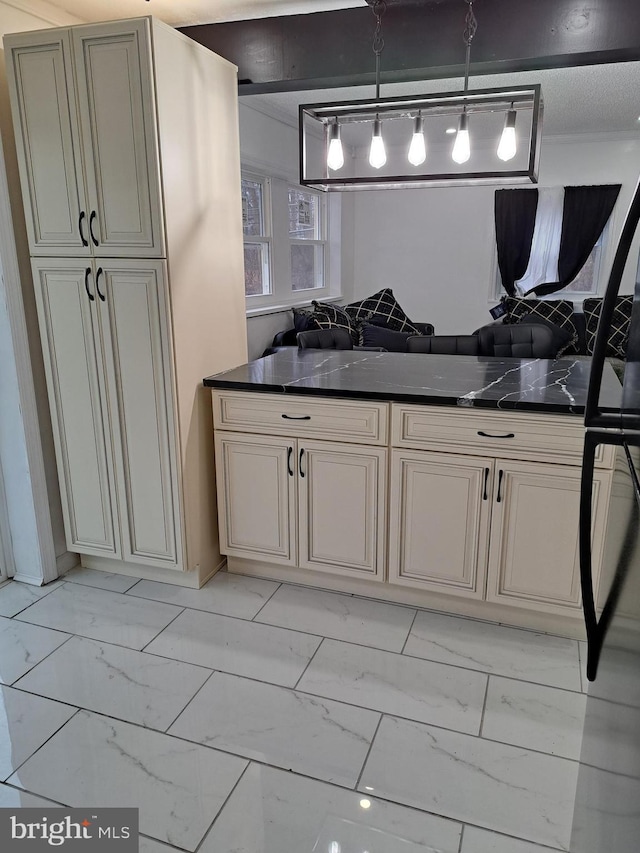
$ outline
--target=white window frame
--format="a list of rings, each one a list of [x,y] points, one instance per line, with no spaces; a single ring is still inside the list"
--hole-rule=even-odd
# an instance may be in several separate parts
[[[295,181],[278,174],[267,174],[257,163],[253,166],[246,162],[242,170],[242,177],[252,181],[259,180],[267,182],[268,191],[262,198],[269,208],[265,212],[265,222],[269,221],[270,235],[270,270],[271,292],[265,295],[245,296],[246,316],[275,313],[297,306],[309,306],[312,300],[327,301],[337,301],[341,299],[341,200],[338,193],[327,195],[298,185]],[[323,267],[324,287],[293,291],[291,277],[291,239],[289,233],[288,198],[289,187],[319,196],[320,212],[324,240],[320,241],[300,240],[303,244],[323,243]],[[246,242],[256,242],[257,238],[247,237]]]
[[[305,298],[305,295],[311,295],[313,299],[324,298],[328,295],[328,285],[327,281],[328,273],[327,267],[328,223],[328,206],[324,194],[309,188],[290,184],[287,190],[287,196],[290,190],[302,192],[318,199],[318,220],[320,239],[296,238],[289,235],[289,263],[291,271],[292,255],[292,247],[298,245],[320,247],[322,284],[320,287],[316,287],[294,290],[291,283],[291,294],[299,298]]]
[[[266,277],[268,293],[260,295],[246,295],[246,281],[245,284],[245,298],[249,301],[267,299],[273,295],[273,250],[271,208],[271,178],[242,170],[241,179],[260,184],[262,188],[262,203],[263,235],[259,236],[249,235],[243,235],[243,245],[260,245],[264,246],[263,265],[263,273]]]

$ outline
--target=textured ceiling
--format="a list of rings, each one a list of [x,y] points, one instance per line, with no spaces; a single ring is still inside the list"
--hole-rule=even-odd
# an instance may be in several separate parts
[[[640,134],[640,61],[606,65],[536,71],[504,75],[477,76],[470,79],[470,88],[485,88],[541,83],[544,103],[544,135],[567,135],[579,133],[600,133],[607,132]],[[248,104],[285,113],[297,121],[297,106],[301,103],[313,103],[374,97],[374,86],[248,96],[241,100]],[[462,90],[462,78],[382,85],[381,97]]]

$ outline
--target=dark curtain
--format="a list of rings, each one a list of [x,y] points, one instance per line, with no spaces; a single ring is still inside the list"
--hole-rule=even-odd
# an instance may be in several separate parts
[[[523,189],[495,190],[495,221],[498,261],[503,287],[509,296],[515,296],[515,282],[524,276],[528,265],[534,231],[538,200],[538,189]]]
[[[570,284],[582,269],[600,236],[612,212],[620,191],[621,185],[600,185],[598,186],[578,186],[565,188],[561,238],[558,263],[558,281],[539,285],[534,290],[537,297],[561,290]]]

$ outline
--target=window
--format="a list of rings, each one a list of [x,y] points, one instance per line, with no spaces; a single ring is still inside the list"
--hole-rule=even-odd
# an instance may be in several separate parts
[[[247,297],[271,295],[270,257],[270,242],[267,214],[269,205],[269,184],[267,179],[248,175],[242,177],[241,189],[242,193],[242,218],[244,242],[245,293]]]
[[[242,174],[242,214],[244,241],[245,284],[246,306],[249,312],[262,312],[297,304],[308,304],[313,299],[324,299],[340,296],[340,256],[341,204],[338,198],[327,199],[323,194],[295,186],[284,179],[247,172]]]
[[[311,290],[324,287],[324,251],[325,247],[322,199],[318,194],[294,188],[288,188],[288,205],[291,277],[291,287],[293,291]]]

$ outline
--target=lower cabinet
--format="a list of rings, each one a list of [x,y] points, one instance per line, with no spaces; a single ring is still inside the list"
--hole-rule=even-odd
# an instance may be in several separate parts
[[[327,441],[224,432],[215,433],[221,551],[229,555],[376,580],[384,580],[386,509],[386,449]]]
[[[180,528],[175,454],[172,368],[164,265],[161,261],[122,260],[84,261],[53,258],[32,261],[58,468],[68,549],[84,554],[111,557],[135,563],[168,568],[181,568]]]
[[[570,466],[433,452],[393,450],[391,468],[391,506],[389,582],[557,614],[576,615],[581,605],[578,542],[578,523],[580,492],[580,468]],[[603,541],[608,505],[609,472],[600,471],[595,474],[592,544],[596,568]]]

